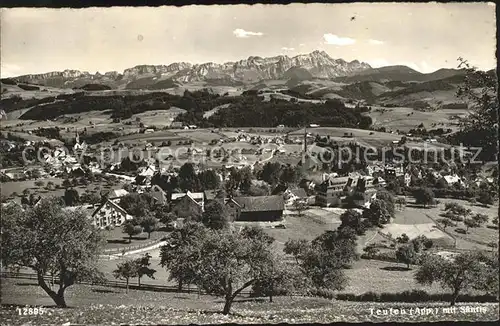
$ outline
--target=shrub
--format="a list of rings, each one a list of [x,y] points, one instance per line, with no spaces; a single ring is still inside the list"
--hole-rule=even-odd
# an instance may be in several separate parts
[[[461,228],[456,228],[455,231],[456,233],[465,234],[467,233],[465,229]]]
[[[334,290],[322,288],[312,288],[307,291],[308,295],[311,296],[320,297],[329,299],[333,299],[337,297]]]
[[[363,259],[369,259],[385,261],[390,262],[397,262],[396,256],[394,251],[389,251],[391,252],[380,252],[372,254],[363,253],[360,257]]]
[[[351,301],[378,302],[405,302],[409,303],[424,302],[430,302],[449,301],[452,295],[451,293],[438,293],[430,294],[423,290],[414,289],[410,291],[407,290],[402,292],[390,293],[386,292],[379,294],[372,292],[368,292],[360,295],[356,295],[351,293],[341,293],[336,296],[337,300]],[[464,302],[478,302],[482,303],[487,302],[498,302],[498,299],[492,295],[477,295],[463,294],[458,297],[457,301]]]

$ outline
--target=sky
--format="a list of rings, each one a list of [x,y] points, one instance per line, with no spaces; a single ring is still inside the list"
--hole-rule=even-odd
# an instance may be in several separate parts
[[[441,68],[457,68],[457,57],[463,57],[479,69],[493,69],[496,65],[495,53],[496,44],[495,3],[479,3],[383,3],[256,5],[234,5],[167,7],[129,7],[66,9],[28,8],[2,9],[0,18],[1,38],[1,77],[7,77],[72,69],[91,72],[121,71],[142,64],[169,64],[175,62],[188,62],[195,63],[236,61],[253,56],[269,57],[282,54],[290,56],[324,50],[334,59],[357,60],[368,63],[373,67],[392,65],[406,65],[425,74]]]

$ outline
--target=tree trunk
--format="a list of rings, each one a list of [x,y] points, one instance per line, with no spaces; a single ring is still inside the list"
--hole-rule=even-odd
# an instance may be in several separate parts
[[[129,243],[131,243],[132,235],[129,235]]]
[[[127,278],[126,281],[126,292],[128,295],[129,283],[129,278]]]
[[[458,297],[459,293],[459,291],[457,290],[455,290],[452,296],[450,304],[452,306],[454,306]]]
[[[60,285],[61,287],[59,291],[57,293],[54,291],[47,285],[43,276],[44,275],[39,272],[37,272],[39,286],[50,296],[57,306],[57,307],[66,308],[67,306],[64,297],[64,291],[65,289],[63,285]]]
[[[138,285],[140,288],[141,284],[141,277],[138,277]]]
[[[178,285],[178,290],[179,292],[182,291],[183,283],[182,277],[180,280],[179,278]]]
[[[273,300],[273,295],[272,292],[269,296],[269,302],[271,302],[272,304]]]
[[[148,239],[150,239],[150,234],[152,233],[148,232]]]
[[[226,294],[225,301],[225,303],[222,314],[223,313],[225,315],[229,314],[231,307],[233,299],[234,298],[230,295],[232,294]]]

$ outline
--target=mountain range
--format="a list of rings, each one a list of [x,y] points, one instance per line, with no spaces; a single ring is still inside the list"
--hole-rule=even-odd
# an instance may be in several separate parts
[[[263,80],[284,79],[298,79],[302,80],[315,78],[328,79],[351,76],[372,68],[369,64],[355,60],[350,62],[340,59],[333,59],[324,51],[315,51],[308,54],[303,54],[292,57],[282,55],[266,58],[254,56],[235,62],[228,62],[220,64],[211,62],[200,64],[193,64],[185,62],[179,62],[168,65],[140,65],[126,69],[121,73],[113,71],[102,74],[98,72],[94,74],[85,71],[73,70],[65,70],[61,72],[52,72],[40,74],[23,75],[15,78],[19,81],[29,83],[55,87],[80,87],[89,83],[97,83],[106,85],[112,88],[141,88],[141,84],[152,84],[163,81],[165,85],[172,87],[181,84],[206,81],[230,85],[246,84],[258,82]]]

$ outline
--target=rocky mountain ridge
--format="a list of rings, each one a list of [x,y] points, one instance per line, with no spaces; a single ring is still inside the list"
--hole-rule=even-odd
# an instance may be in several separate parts
[[[367,63],[356,61],[348,62],[342,59],[333,59],[324,51],[315,51],[308,54],[303,54],[292,57],[284,55],[265,58],[254,56],[234,62],[228,62],[220,64],[211,62],[200,64],[193,64],[185,62],[179,62],[168,65],[140,65],[126,69],[121,74],[115,71],[107,72],[103,74],[98,72],[92,74],[86,71],[70,70],[40,74],[23,75],[15,78],[19,81],[38,84],[65,87],[72,87],[80,81],[87,83],[94,81],[116,87],[141,78],[152,78],[159,81],[166,79],[181,83],[195,82],[209,80],[230,80],[247,83],[257,82],[261,80],[288,79],[295,75],[289,71],[299,68],[308,72],[311,78],[332,78],[350,76],[371,68]]]

